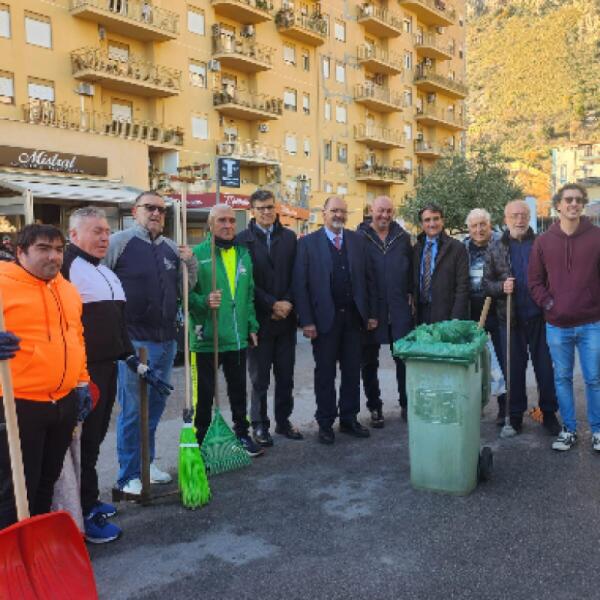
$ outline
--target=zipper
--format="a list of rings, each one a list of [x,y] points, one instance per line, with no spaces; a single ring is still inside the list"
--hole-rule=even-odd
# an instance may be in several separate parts
[[[232,299],[232,308],[234,328],[235,333],[237,342],[238,352],[241,348],[241,344],[238,327],[237,320],[237,314],[235,296]],[[237,266],[234,287],[234,295],[237,293],[239,276],[241,264],[241,258],[239,258]]]
[[[104,279],[110,290],[111,294],[111,299],[114,300],[114,290],[108,279],[102,272],[99,267],[95,267],[99,275]]]
[[[381,246],[369,235],[366,236],[369,241],[374,244],[377,248],[381,250],[385,256],[388,250],[392,245],[402,234],[398,234],[393,238],[389,241],[389,243],[382,242]]]
[[[61,336],[63,344],[63,370],[60,382],[56,389],[52,393],[58,392],[62,386],[66,375],[67,365],[67,346],[64,331],[63,322],[66,325],[65,319],[61,309],[60,304],[54,293],[50,284],[49,283],[48,288],[57,306],[59,314],[59,320]]]

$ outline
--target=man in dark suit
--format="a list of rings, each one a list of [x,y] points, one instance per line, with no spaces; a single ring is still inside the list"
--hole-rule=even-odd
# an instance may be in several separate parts
[[[315,417],[319,425],[319,441],[326,444],[334,443],[333,423],[338,415],[335,384],[336,364],[340,362],[341,382],[339,394],[340,432],[359,437],[369,437],[369,430],[358,422],[357,418],[360,408],[361,331],[377,328],[377,288],[362,236],[344,228],[347,217],[347,203],[341,198],[333,196],[326,200],[323,211],[324,226],[319,230],[301,239],[298,243],[293,285],[295,305],[304,336],[311,340],[315,362],[314,383],[317,408]]]
[[[414,248],[413,262],[414,288],[414,299],[418,324],[431,323],[453,319],[469,319],[469,296],[470,290],[469,259],[467,251],[462,243],[448,236],[444,231],[444,217],[442,209],[436,205],[428,204],[419,211],[419,217],[423,231],[418,237],[418,241]]]
[[[254,441],[262,446],[273,446],[273,440],[269,431],[270,423],[267,411],[267,394],[270,382],[270,372],[272,366],[275,380],[274,400],[275,432],[295,440],[302,439],[302,435],[289,421],[293,408],[293,382],[295,358],[297,319],[292,302],[292,282],[293,268],[296,251],[296,236],[293,231],[282,226],[277,216],[274,196],[269,190],[258,190],[249,197],[254,218],[250,222],[248,227],[237,236],[236,243],[246,246],[252,258],[253,268],[256,314],[259,322],[258,345],[248,350],[248,361],[249,373],[252,384],[251,407],[251,416]]]

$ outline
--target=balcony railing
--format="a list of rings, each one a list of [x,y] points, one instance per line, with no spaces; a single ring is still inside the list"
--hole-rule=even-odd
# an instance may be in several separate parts
[[[437,58],[448,59],[455,55],[455,46],[451,43],[442,39],[439,35],[427,33],[414,34],[414,45],[421,54],[430,58]]]
[[[363,4],[358,7],[358,22],[362,24],[368,32],[380,37],[394,37],[400,35],[402,30],[402,18],[397,14],[391,12],[384,8],[371,4]]]
[[[135,55],[130,55],[126,60],[110,55],[108,51],[100,48],[85,47],[71,52],[71,59],[72,71],[75,78],[93,81],[100,81],[108,87],[126,92],[139,93],[152,96],[165,96],[176,95],[180,92],[181,78],[181,71],[173,68],[158,65],[144,60]]]
[[[401,110],[402,106],[402,97],[399,93],[395,92],[388,88],[369,83],[363,84],[356,84],[354,92],[355,101],[362,102],[366,104],[384,104],[390,106],[392,110]]]
[[[419,20],[428,25],[435,25],[448,26],[455,22],[456,18],[456,11],[453,6],[449,4],[446,0],[399,0],[401,6],[406,7],[417,13]]]
[[[461,129],[465,128],[465,122],[463,116],[448,108],[438,107],[432,104],[417,107],[416,114],[417,120],[424,122],[428,121],[437,122],[451,126],[452,128]]]
[[[466,97],[468,93],[468,87],[462,82],[437,73],[430,68],[419,66],[415,72],[414,83],[418,85],[426,85],[434,89],[439,88],[444,92],[460,97]]]
[[[271,0],[211,0],[211,3],[216,13],[242,23],[249,24],[255,24],[267,21],[272,19],[273,4]]]
[[[324,43],[328,33],[328,27],[326,18],[321,13],[305,14],[300,11],[295,11],[290,8],[284,7],[277,12],[275,16],[276,25],[279,31],[306,43],[311,43],[318,45]]]
[[[275,119],[281,116],[283,111],[283,102],[281,98],[273,97],[262,94],[255,94],[234,89],[232,90],[215,90],[213,93],[213,104],[217,110],[225,114],[229,114],[234,117],[238,117],[243,119],[254,120],[262,118]]]
[[[156,6],[145,0],[71,0],[71,13],[76,16],[95,21],[110,26],[111,30],[144,40],[162,40],[175,39],[179,34],[179,15],[172,11]]]
[[[221,61],[223,65],[249,72],[253,72],[257,71],[270,69],[272,66],[272,58],[275,52],[275,48],[258,43],[252,38],[233,38],[229,36],[218,35],[212,37],[213,51],[213,55]]]
[[[358,45],[357,52],[357,56],[359,64],[363,64],[371,70],[378,72],[389,74],[396,74],[402,72],[402,59],[398,54],[389,52],[378,46],[374,46],[366,44]]]
[[[438,156],[442,154],[442,150],[438,144],[424,140],[415,140],[415,153],[433,155]]]
[[[145,142],[150,144],[182,146],[184,142],[184,133],[182,127],[167,126],[148,120],[124,120],[115,118],[111,115],[91,110],[81,110],[80,108],[47,101],[33,100],[26,104],[22,105],[23,117],[25,122],[53,127],[76,130],[91,133],[112,136]]]
[[[399,130],[393,129],[371,124],[359,124],[354,126],[354,136],[357,141],[365,141],[375,147],[385,148],[398,147],[404,146],[405,142],[404,134]]]
[[[375,163],[364,157],[357,157],[355,165],[355,175],[356,179],[370,180],[385,183],[402,183],[406,181],[408,172],[405,168],[401,167]]]
[[[254,164],[259,165],[277,164],[281,163],[281,152],[279,148],[261,143],[256,140],[237,140],[233,141],[222,141],[217,143],[217,155],[234,157],[240,159],[242,163],[250,166]]]

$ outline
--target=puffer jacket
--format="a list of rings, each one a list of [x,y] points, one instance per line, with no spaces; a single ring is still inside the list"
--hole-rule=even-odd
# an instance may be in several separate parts
[[[37,401],[56,401],[67,395],[80,382],[89,381],[86,365],[86,355],[81,318],[82,314],[82,303],[77,289],[60,274],[48,282],[34,277],[19,265],[12,263],[0,263],[0,290],[3,302],[6,330],[12,332],[20,338],[20,349],[10,362],[15,398]]]

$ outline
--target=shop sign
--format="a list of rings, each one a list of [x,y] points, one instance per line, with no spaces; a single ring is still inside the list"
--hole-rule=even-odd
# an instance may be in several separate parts
[[[276,203],[276,209],[278,213],[282,216],[288,217],[300,220],[308,220],[311,212],[307,209],[303,208],[289,205],[281,203]]]
[[[218,175],[220,179],[220,185],[227,187],[236,188],[240,188],[240,159],[220,158],[218,160],[219,169],[218,167]]]
[[[188,193],[187,198],[187,209],[209,209],[216,204],[216,192],[210,192],[208,193]],[[220,198],[219,202],[223,204],[227,204],[235,210],[250,210],[250,205],[249,196],[241,194],[220,193]],[[181,200],[181,194],[170,194],[169,196],[174,199]]]
[[[74,174],[82,174],[98,176],[107,176],[107,159],[76,154],[56,152],[37,148],[27,148],[7,146],[0,146],[0,166],[16,168],[47,171]]]

